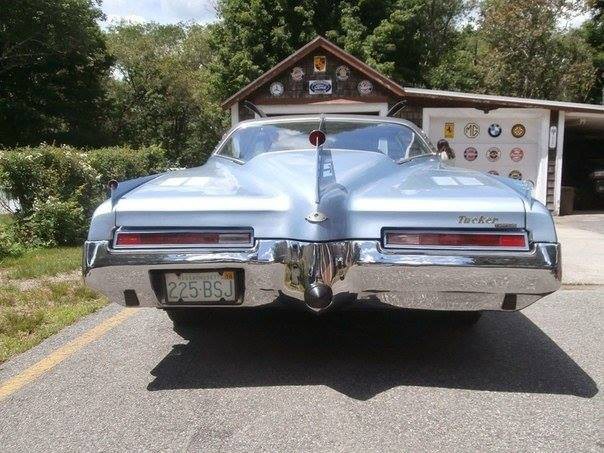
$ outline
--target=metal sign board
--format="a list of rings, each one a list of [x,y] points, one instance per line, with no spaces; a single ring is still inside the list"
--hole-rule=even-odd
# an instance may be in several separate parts
[[[309,85],[308,86],[309,90],[309,94],[332,94],[332,83],[331,79],[327,79],[323,80],[313,80],[309,81]]]

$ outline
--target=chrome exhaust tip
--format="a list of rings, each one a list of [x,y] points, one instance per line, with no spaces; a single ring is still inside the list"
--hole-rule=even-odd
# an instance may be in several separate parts
[[[332,289],[328,286],[322,283],[313,283],[305,292],[304,299],[307,306],[313,310],[316,311],[322,310],[328,307],[332,303],[333,295]]]

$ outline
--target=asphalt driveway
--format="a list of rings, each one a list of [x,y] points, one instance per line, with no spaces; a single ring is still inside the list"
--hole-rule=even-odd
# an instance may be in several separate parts
[[[201,451],[322,451],[428,451],[602,451],[602,401],[600,389],[604,382],[603,353],[604,287],[594,284],[569,286],[519,313],[487,313],[472,331],[464,332],[453,329],[443,319],[398,312],[347,313],[324,317],[270,310],[244,311],[228,315],[215,311],[196,328],[174,331],[166,315],[155,309],[126,311],[113,304],[0,367],[0,451],[122,451],[126,450]]]

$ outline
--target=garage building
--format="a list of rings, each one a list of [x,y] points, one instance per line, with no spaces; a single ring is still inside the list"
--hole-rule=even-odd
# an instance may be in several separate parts
[[[413,122],[423,129],[434,144],[443,137],[448,140],[456,155],[454,165],[534,182],[535,197],[556,214],[569,212],[568,204],[575,196],[578,209],[604,209],[604,193],[598,194],[591,178],[594,171],[604,170],[604,106],[543,100],[455,92],[405,87],[391,80],[323,37],[318,37],[263,74],[223,103],[223,107],[230,109],[232,125],[256,115],[244,105],[244,101],[251,101],[268,116],[321,113],[385,115],[396,102],[405,101],[405,107],[396,115]]]

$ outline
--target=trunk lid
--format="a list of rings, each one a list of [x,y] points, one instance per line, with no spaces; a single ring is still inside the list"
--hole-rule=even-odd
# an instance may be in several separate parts
[[[381,237],[382,228],[437,228],[462,229],[525,228],[525,211],[522,197],[506,185],[487,175],[444,165],[435,157],[422,157],[399,165],[383,154],[363,151],[326,150],[319,177],[321,198],[318,209],[328,217],[324,222],[310,223],[304,219],[317,208],[315,204],[316,179],[314,151],[308,150],[270,153],[257,156],[243,165],[214,156],[202,167],[162,175],[124,195],[115,206],[117,225],[133,227],[253,227],[256,238],[285,238],[312,241],[347,239],[373,239]]]

